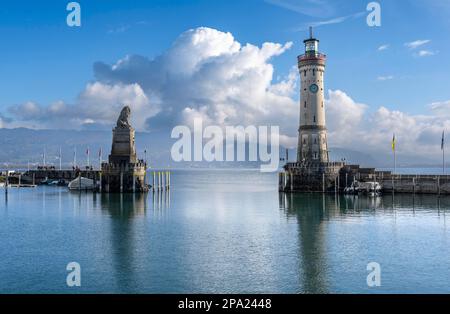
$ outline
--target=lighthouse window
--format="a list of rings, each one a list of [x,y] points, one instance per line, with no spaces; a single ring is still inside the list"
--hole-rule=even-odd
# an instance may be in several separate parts
[[[305,100],[304,104],[304,108],[306,108],[307,104]]]
[[[316,121],[316,116],[314,116],[313,118],[314,124]]]
[[[307,71],[305,69],[304,74],[305,78],[306,77]]]
[[[315,69],[313,69],[313,74],[315,77]]]
[[[314,155],[314,159],[317,159],[317,152],[315,152]]]

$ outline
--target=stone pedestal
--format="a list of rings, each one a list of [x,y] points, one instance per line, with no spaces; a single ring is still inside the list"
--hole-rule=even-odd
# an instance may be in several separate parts
[[[122,128],[116,127],[113,131],[113,137],[111,153],[109,156],[109,163],[136,163],[137,160],[135,148],[135,130],[132,128]]]
[[[145,181],[146,169],[146,164],[142,161],[135,163],[122,164],[112,163],[102,163],[102,185],[101,190],[105,193],[139,193],[148,191],[148,187]]]
[[[102,163],[101,186],[100,190],[104,193],[136,193],[147,192],[149,189],[145,181],[147,165],[145,161],[137,159],[135,144],[135,131],[130,125],[128,120],[130,112],[129,107],[125,107],[122,111],[116,126],[113,130],[113,136],[111,152],[107,163]]]
[[[280,173],[279,180],[279,191],[286,192],[331,192],[338,188],[339,184],[339,174],[345,163],[337,162],[311,162],[307,163],[303,163],[290,163],[286,164],[284,172]]]

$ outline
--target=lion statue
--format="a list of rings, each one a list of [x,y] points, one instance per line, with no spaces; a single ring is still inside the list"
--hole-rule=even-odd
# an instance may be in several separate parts
[[[124,106],[121,112],[117,121],[117,127],[120,128],[131,128],[130,121],[131,110],[129,106]]]

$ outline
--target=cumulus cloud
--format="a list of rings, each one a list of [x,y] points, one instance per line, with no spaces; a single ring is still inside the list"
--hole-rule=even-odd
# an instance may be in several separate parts
[[[391,140],[394,132],[398,143],[396,152],[401,156],[406,156],[419,162],[423,160],[438,160],[440,155],[440,141],[443,130],[450,130],[450,101],[438,102],[429,105],[430,112],[425,115],[412,115],[396,110],[391,110],[382,106],[373,112],[369,112],[369,105],[358,103],[345,93],[338,90],[329,92],[329,98],[327,102],[327,112],[330,146],[364,151],[376,156],[380,160],[392,158],[391,147]]]
[[[377,50],[380,51],[384,51],[388,49],[389,49],[390,45],[388,44],[384,44],[380,46],[379,46]]]
[[[31,102],[11,107],[9,111],[19,120],[36,122],[39,126],[66,127],[74,127],[87,124],[109,125],[113,123],[123,104],[131,105],[133,122],[137,129],[170,128],[177,123],[185,123],[194,116],[202,116],[205,120],[218,125],[228,125],[265,123],[269,124],[273,121],[285,121],[294,122],[293,115],[296,110],[296,102],[291,98],[297,79],[294,70],[284,79],[274,80],[273,76],[274,70],[271,59],[282,54],[292,46],[291,42],[283,44],[265,42],[260,47],[250,44],[241,45],[230,33],[204,27],[183,32],[167,51],[153,59],[137,55],[128,55],[111,65],[100,62],[94,64],[95,82],[89,83],[71,105],[60,101],[49,105],[41,105]]]
[[[138,84],[152,98],[159,109],[158,114],[149,118],[147,122],[148,128],[161,127],[160,119],[164,119],[167,129],[177,123],[190,123],[193,117],[202,117],[206,123],[221,125],[244,125],[262,123],[270,123],[274,121],[294,121],[291,115],[297,111],[297,102],[291,98],[297,82],[297,75],[293,69],[285,79],[275,82],[273,77],[274,69],[270,61],[274,57],[279,56],[293,45],[289,42],[284,44],[272,43],[265,43],[260,47],[250,44],[241,45],[231,34],[208,28],[202,27],[184,32],[165,53],[153,59],[134,55],[127,56],[112,65],[96,62],[94,69],[97,80],[105,84]]]
[[[31,101],[10,107],[9,111],[17,120],[24,121],[33,121],[37,127],[70,128],[77,128],[84,125],[88,126],[94,124],[98,126],[110,126],[117,117],[118,113],[124,104],[130,105],[135,113],[132,117],[137,128],[144,126],[146,117],[156,114],[157,109],[150,105],[150,101],[142,89],[138,84],[118,84],[110,85],[99,82],[95,82],[87,84],[86,88],[79,94],[74,104],[68,104],[62,101],[57,101],[47,106],[38,104]]]

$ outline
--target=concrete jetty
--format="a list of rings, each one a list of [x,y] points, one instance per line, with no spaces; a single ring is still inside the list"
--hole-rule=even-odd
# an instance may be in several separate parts
[[[331,181],[329,177],[327,182],[322,175],[322,180],[316,172],[315,184],[311,184],[306,187],[302,182],[305,182],[304,173],[294,171],[299,165],[295,165],[292,169],[288,163],[285,167],[286,171],[279,174],[279,192],[314,192],[337,193],[343,193],[345,188],[350,186],[354,181],[363,182],[377,182],[381,184],[383,193],[400,193],[450,195],[450,175],[424,175],[402,174],[395,174],[390,171],[379,171],[374,168],[362,168],[357,165],[343,165],[336,176]],[[306,182],[311,183],[312,179]],[[323,182],[321,187],[320,182]]]

